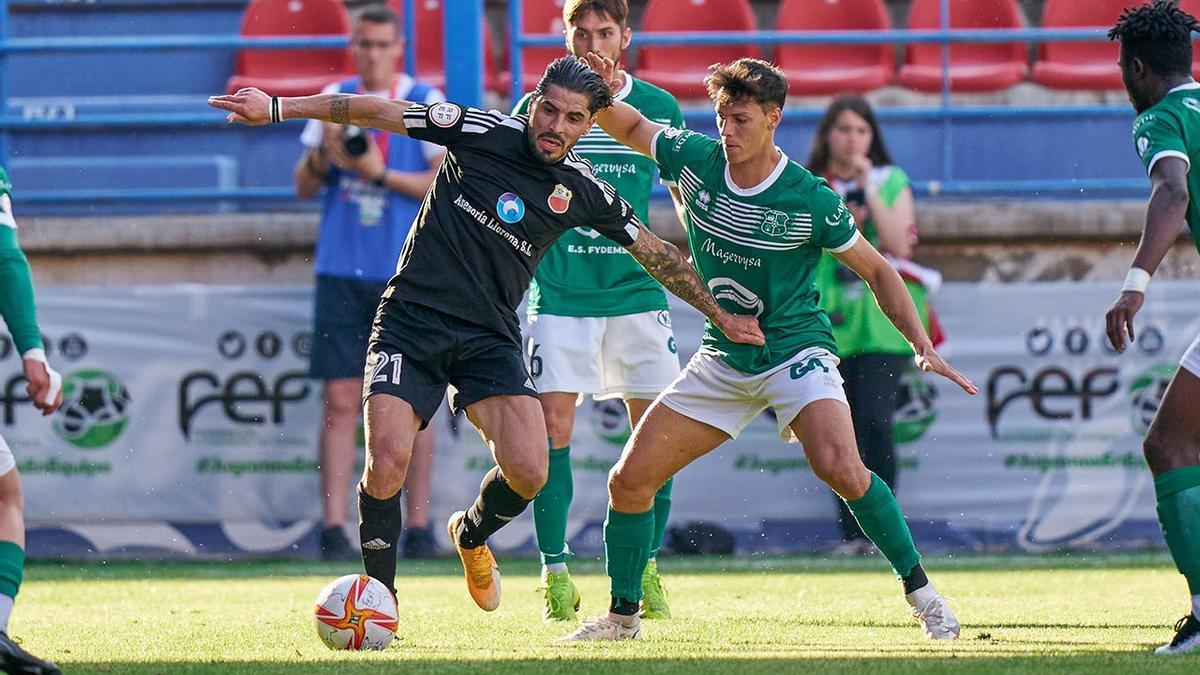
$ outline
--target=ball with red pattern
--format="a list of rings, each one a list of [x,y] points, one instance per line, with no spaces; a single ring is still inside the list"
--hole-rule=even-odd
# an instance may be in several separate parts
[[[351,575],[342,576],[328,584],[317,597],[314,616],[317,632],[322,641],[331,649],[357,650],[386,648],[393,638],[398,625],[398,611],[396,603],[389,589],[381,582],[365,575]]]

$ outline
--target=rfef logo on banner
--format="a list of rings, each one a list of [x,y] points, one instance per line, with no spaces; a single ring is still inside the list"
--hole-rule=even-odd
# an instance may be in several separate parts
[[[85,369],[71,373],[64,378],[63,389],[63,405],[53,424],[53,429],[59,437],[77,447],[84,449],[97,449],[105,447],[118,438],[127,425],[131,398],[125,385],[112,373],[96,369]]]

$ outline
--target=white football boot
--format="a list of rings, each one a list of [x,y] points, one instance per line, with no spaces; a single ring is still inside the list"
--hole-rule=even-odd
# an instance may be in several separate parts
[[[1178,620],[1175,626],[1176,634],[1171,642],[1156,648],[1155,653],[1162,655],[1176,655],[1194,652],[1200,654],[1200,621],[1192,613]]]
[[[570,642],[616,640],[639,640],[643,639],[640,627],[640,616],[634,615],[629,617],[610,614],[606,616],[592,617],[583,622],[581,626],[567,636],[559,638],[558,642]]]
[[[944,599],[930,583],[905,596],[913,616],[922,627],[927,638],[935,640],[951,640],[959,638],[961,628],[953,612]]]

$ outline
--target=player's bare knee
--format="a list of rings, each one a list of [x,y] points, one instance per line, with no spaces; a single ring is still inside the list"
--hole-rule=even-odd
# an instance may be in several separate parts
[[[1152,426],[1143,442],[1143,453],[1148,464],[1155,474],[1183,466],[1187,466],[1196,463],[1197,449],[1168,431],[1164,430],[1157,425]]]
[[[382,441],[368,443],[366,468],[371,483],[394,489],[388,493],[393,494],[402,487],[406,476],[409,462],[411,458],[411,445],[395,441],[390,442]]]
[[[622,465],[618,464],[610,472],[608,478],[608,489],[611,501],[616,506],[652,500],[655,489],[646,481],[636,476],[631,472],[622,470]]]
[[[846,499],[855,499],[861,497],[869,486],[869,475],[856,452],[829,452],[825,453],[814,453],[818,458],[810,462],[813,473],[838,494]]]
[[[540,457],[535,453],[525,453],[521,456],[509,459],[501,464],[501,470],[509,485],[521,496],[530,499],[538,493],[546,483],[548,476],[548,459],[543,452]]]

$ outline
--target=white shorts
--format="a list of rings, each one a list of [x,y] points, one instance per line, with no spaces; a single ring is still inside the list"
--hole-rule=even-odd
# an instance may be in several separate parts
[[[7,475],[16,465],[14,456],[10,448],[2,436],[0,436],[0,476]]]
[[[668,310],[609,317],[571,317],[541,314],[530,318],[525,351],[530,373],[539,392],[566,392],[592,395],[598,400],[614,398],[631,399],[653,399],[678,375],[680,368]]]
[[[842,377],[837,368],[839,359],[825,348],[816,347],[803,350],[783,364],[762,374],[748,374],[732,368],[716,357],[702,352],[696,353],[676,379],[658,398],[658,402],[685,416],[718,428],[734,438],[769,406],[776,415],[780,439],[786,442],[797,442],[796,438],[789,425],[807,404],[822,399],[833,399],[846,403]]]
[[[1180,366],[1194,375],[1200,378],[1200,336],[1198,336],[1186,350],[1180,362]]]

